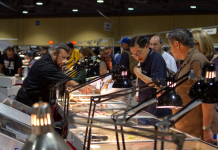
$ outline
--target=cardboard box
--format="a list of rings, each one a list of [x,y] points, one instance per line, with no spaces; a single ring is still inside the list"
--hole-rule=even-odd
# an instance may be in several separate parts
[[[22,87],[19,85],[17,85],[10,88],[8,86],[7,88],[3,87],[0,87],[0,93],[1,93],[7,96],[16,95],[17,95],[18,90]]]
[[[0,87],[9,87],[10,88],[15,85],[16,80],[15,76],[0,76]]]

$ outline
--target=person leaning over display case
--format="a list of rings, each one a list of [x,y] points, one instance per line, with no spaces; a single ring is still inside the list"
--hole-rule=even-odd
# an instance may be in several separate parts
[[[194,48],[194,41],[192,33],[188,30],[183,28],[176,28],[170,32],[168,36],[169,46],[171,47],[171,51],[175,59],[179,59],[184,60],[179,69],[176,75],[176,79],[177,79],[189,72],[191,68],[197,76],[201,76],[203,64],[208,61],[206,57],[196,48]],[[175,124],[177,129],[184,132],[200,138],[207,142],[214,143],[213,134],[217,134],[217,126],[218,128],[216,112],[214,114],[214,104],[207,104],[203,103],[196,107],[189,112]],[[189,90],[196,81],[189,79],[176,88],[176,92],[179,94],[183,101],[183,104],[186,105],[193,100],[188,96]],[[180,110],[178,109],[172,109],[173,113],[174,114]]]
[[[50,101],[49,100],[49,89],[53,82],[58,82],[66,78],[68,76],[61,72],[61,68],[67,60],[68,53],[70,52],[70,48],[65,44],[61,43],[57,43],[51,47],[50,52],[42,57],[34,63],[29,72],[23,83],[23,87],[18,91],[17,98],[18,101],[25,104],[25,105],[32,106],[36,101],[37,103],[40,99],[46,102]],[[69,79],[66,83],[66,85],[70,85],[74,86],[79,84],[70,78]],[[89,93],[89,88],[85,87],[78,89],[81,91],[86,94]]]
[[[20,77],[22,77],[22,60],[19,56],[19,55],[14,52],[14,48],[12,47],[7,47],[6,52],[7,53],[2,54],[0,60],[0,73],[1,73],[3,69],[4,75],[9,76],[14,76],[15,74],[19,74]]]
[[[140,62],[140,68],[136,67],[135,66],[134,71],[135,73],[138,78],[138,85],[142,85],[146,83],[152,82],[157,80],[157,79],[161,81],[162,84],[164,84],[163,81],[166,78],[167,74],[167,69],[166,64],[162,56],[156,52],[155,52],[150,48],[149,47],[149,40],[148,40],[142,36],[136,36],[130,40],[129,45],[132,55],[136,60]],[[146,111],[158,117],[163,117],[171,114],[171,110],[169,109],[164,109],[156,108],[156,103],[146,106],[145,111]],[[155,94],[157,89],[155,88],[149,88],[151,89],[144,90],[139,92],[139,103],[145,102],[149,97]]]

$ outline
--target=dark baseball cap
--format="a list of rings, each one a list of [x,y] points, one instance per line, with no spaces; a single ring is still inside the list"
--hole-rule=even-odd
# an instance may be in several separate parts
[[[117,42],[120,43],[127,43],[128,44],[130,40],[130,38],[126,37],[125,37],[120,41]]]

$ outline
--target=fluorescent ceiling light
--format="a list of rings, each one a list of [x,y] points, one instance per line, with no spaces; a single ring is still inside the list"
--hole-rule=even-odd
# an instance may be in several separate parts
[[[104,3],[104,0],[97,0],[97,3]]]
[[[24,11],[21,13],[27,14],[28,12],[29,11]]]
[[[72,9],[73,12],[77,12],[79,10],[77,9]]]
[[[43,3],[41,2],[36,2],[36,5],[43,5]]]
[[[190,8],[195,9],[197,7],[195,6],[190,6]]]
[[[128,8],[128,10],[134,10],[134,8]]]

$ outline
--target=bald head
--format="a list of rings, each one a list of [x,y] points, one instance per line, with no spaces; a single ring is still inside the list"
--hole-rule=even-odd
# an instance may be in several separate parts
[[[107,73],[107,67],[105,62],[101,60],[100,63],[100,74],[102,75]]]
[[[162,54],[163,44],[164,46],[163,42],[163,39],[159,36],[157,35],[155,35],[151,37],[150,41],[150,45],[149,45],[152,50],[160,54]]]

